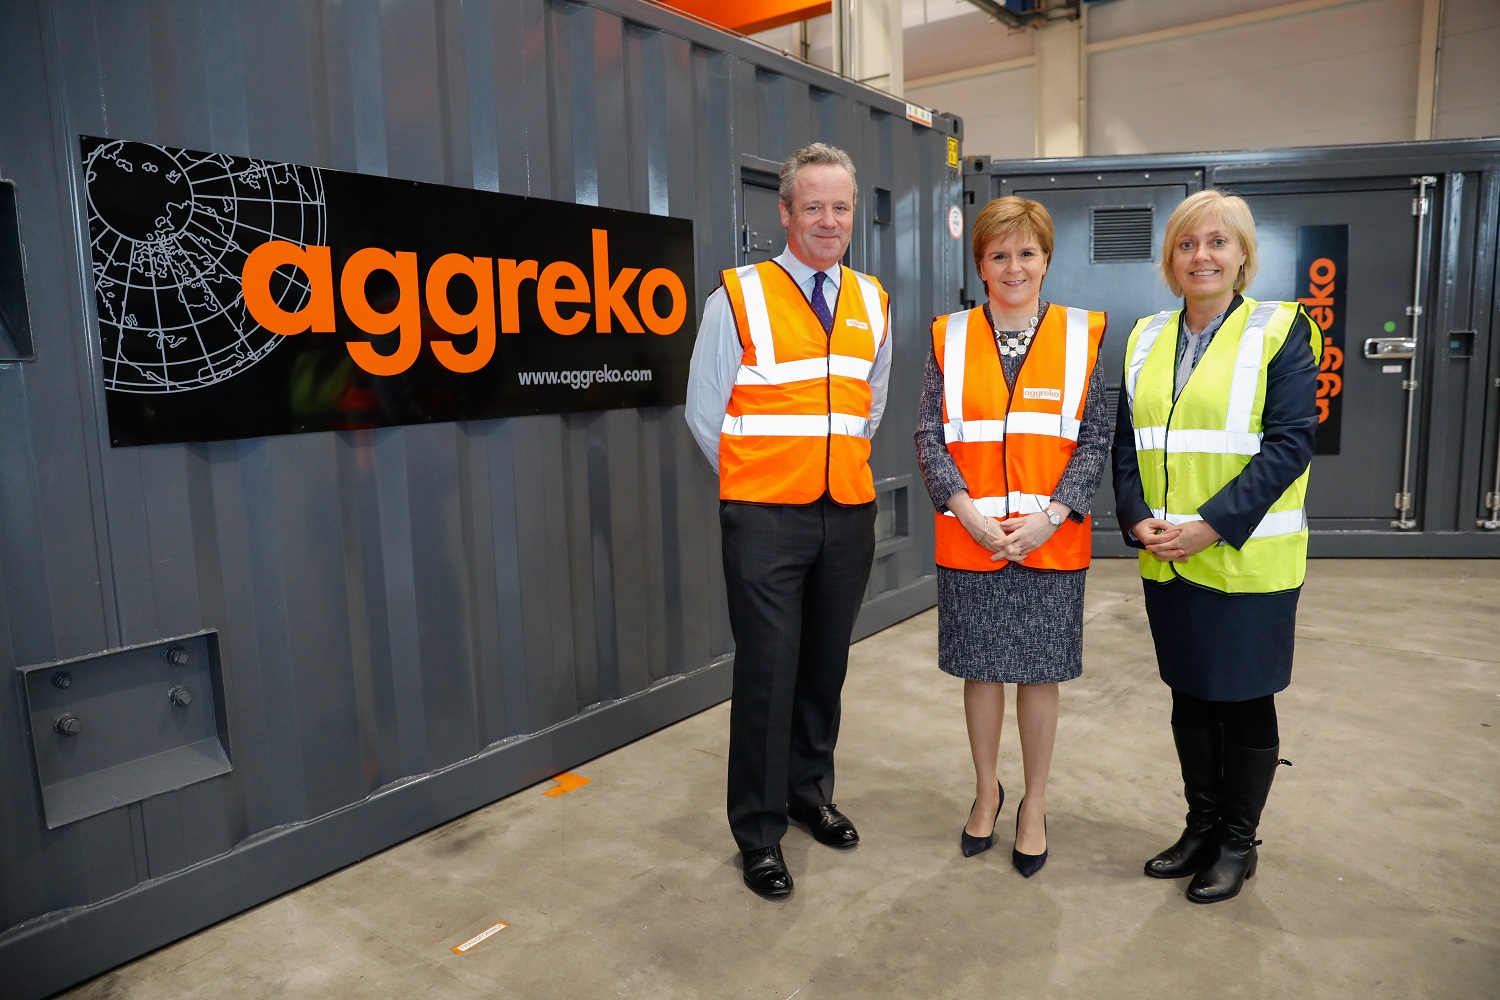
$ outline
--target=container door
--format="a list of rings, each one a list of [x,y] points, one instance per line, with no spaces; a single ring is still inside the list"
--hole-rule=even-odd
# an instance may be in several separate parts
[[[759,183],[747,177],[742,182],[742,212],[743,226],[741,248],[742,264],[753,264],[772,259],[781,252],[785,244],[785,231],[780,222],[779,206],[779,194],[775,186]]]
[[[1412,212],[1414,189],[1404,185],[1390,190],[1331,191],[1246,195],[1256,220],[1261,267],[1248,295],[1258,299],[1302,299],[1319,319],[1331,321],[1328,353],[1320,386],[1320,429],[1306,503],[1314,529],[1389,529],[1400,480],[1406,421],[1405,382],[1410,365],[1395,342],[1409,336],[1417,220]],[[1366,340],[1386,340],[1392,353],[1366,358]]]

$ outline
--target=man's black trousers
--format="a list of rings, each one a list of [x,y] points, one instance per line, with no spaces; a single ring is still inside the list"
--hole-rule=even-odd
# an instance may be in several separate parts
[[[844,507],[826,497],[804,506],[720,502],[723,555],[730,621],[736,645],[730,725],[727,808],[731,829],[741,851],[777,845],[787,828],[787,806],[812,808],[831,803],[834,784],[834,750],[839,728],[841,690],[846,672],[851,632],[863,598],[873,558],[875,503]]]

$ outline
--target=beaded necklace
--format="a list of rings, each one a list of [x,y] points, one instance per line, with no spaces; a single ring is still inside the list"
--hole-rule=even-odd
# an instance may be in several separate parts
[[[1020,331],[1001,331],[995,323],[992,312],[987,303],[985,308],[1001,357],[1023,357],[1027,352],[1035,335],[1040,319],[1048,305],[1044,300],[1039,305],[1037,312],[1031,317],[1025,329]]]

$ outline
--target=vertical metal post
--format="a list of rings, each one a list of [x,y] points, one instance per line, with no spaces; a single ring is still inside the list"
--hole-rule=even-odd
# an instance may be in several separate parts
[[[1489,518],[1476,520],[1476,526],[1482,529],[1491,531],[1500,529],[1500,440],[1497,440],[1494,481],[1491,490],[1485,495],[1484,506],[1489,510]],[[1500,378],[1494,378],[1493,383],[1493,388],[1500,392]]]
[[[1420,322],[1423,310],[1422,305],[1424,246],[1430,202],[1427,193],[1429,186],[1437,184],[1437,177],[1429,175],[1411,178],[1411,183],[1419,187],[1418,195],[1413,204],[1413,214],[1417,220],[1417,228],[1412,301],[1407,310],[1410,321],[1410,337],[1414,346],[1409,362],[1408,378],[1402,383],[1406,395],[1406,414],[1400,491],[1396,494],[1394,505],[1400,516],[1390,523],[1394,529],[1407,530],[1415,528],[1418,524],[1412,516],[1412,502],[1410,488],[1411,454],[1415,415],[1415,401],[1418,384],[1417,374],[1421,348],[1419,337]]]
[[[834,0],[831,11],[833,36],[832,43],[832,70],[845,78],[852,78],[850,32],[853,11],[851,0]]]

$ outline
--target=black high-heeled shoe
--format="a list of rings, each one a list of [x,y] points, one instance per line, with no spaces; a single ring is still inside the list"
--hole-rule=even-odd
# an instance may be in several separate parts
[[[976,837],[967,833],[967,821],[961,832],[961,849],[964,857],[971,857],[992,847],[995,839],[993,822],[991,834],[986,837]],[[997,780],[997,787],[999,791],[999,801],[997,805],[995,817],[997,822],[999,813],[1004,803],[1004,788]],[[971,815],[973,810],[973,805],[971,805]]]
[[[1049,848],[1037,855],[1024,854],[1013,847],[1012,854],[1012,863],[1015,868],[1023,877],[1030,878],[1043,868],[1048,858]],[[1016,826],[1018,836],[1020,811],[1024,804],[1024,795],[1018,807]],[[1044,815],[1044,837],[1046,833],[1046,820]]]

